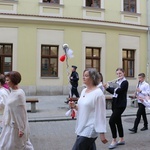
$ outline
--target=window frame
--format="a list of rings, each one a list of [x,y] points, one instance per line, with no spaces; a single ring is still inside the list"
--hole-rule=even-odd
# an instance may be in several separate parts
[[[12,71],[13,61],[13,44],[11,43],[0,43],[1,46],[3,46],[3,51],[4,52],[0,53],[0,73],[5,74],[8,72]],[[5,67],[5,59],[6,57],[10,57],[11,59],[11,61],[10,66],[7,66],[11,69],[7,70],[9,71],[5,70],[6,65]],[[4,49],[4,47],[7,45],[11,46],[11,54],[5,54]]]
[[[129,6],[128,10],[124,10],[126,9],[125,6],[125,0],[123,0],[123,10],[124,12],[137,13],[137,0],[133,0],[135,1],[135,8],[134,6],[135,10],[134,11],[130,11],[133,9],[131,7],[132,3],[131,5],[131,0],[128,0],[128,6]]]
[[[85,7],[94,8],[101,8],[101,0],[96,0],[98,1],[99,1],[99,7],[98,5],[94,6],[94,3],[95,0],[85,0]],[[93,2],[92,4],[91,2],[91,6],[87,6],[87,1],[89,1]]]
[[[90,68],[95,68],[99,73],[101,69],[101,61],[100,63],[101,59],[101,48],[99,47],[86,47],[85,50],[85,58],[86,56],[85,61],[85,67],[86,69],[90,67],[87,67],[87,60],[91,60],[91,64]],[[91,49],[92,53],[90,54],[93,56],[88,56],[86,55],[87,51],[87,49]],[[98,50],[99,56],[95,57],[94,54],[94,49],[98,49],[99,51]],[[94,65],[94,60],[98,61],[98,66],[100,67],[96,68],[92,65]]]
[[[57,45],[51,45],[45,44],[41,44],[41,66],[40,70],[41,74],[40,72],[41,77],[58,77],[58,58],[59,46]],[[54,68],[54,73],[55,73],[57,74],[53,75],[50,73],[46,75],[42,75],[45,74],[41,71],[44,71],[42,70],[46,68],[43,68],[43,62],[42,64],[43,59],[48,59],[48,69],[49,73],[51,70],[52,72]],[[49,47],[49,55],[43,55],[42,52],[42,47]],[[57,52],[56,56],[51,55],[51,47],[56,47],[57,48]],[[50,63],[51,59],[56,59],[56,64],[54,65],[57,65],[53,67],[53,68],[52,70],[50,66],[52,65]]]
[[[122,49],[122,63],[123,69],[125,70],[125,74],[127,78],[128,77],[134,78],[135,74],[135,49]],[[123,56],[123,51],[126,51],[127,55],[126,53],[127,57],[125,59]],[[128,57],[130,51],[131,54],[132,52],[133,57],[131,58]],[[133,72],[131,74],[130,76],[129,73],[130,75],[129,71]]]
[[[57,1],[59,2],[53,2],[51,1],[56,1],[54,0],[42,0],[42,3],[55,4],[60,4],[60,0],[56,0]],[[46,3],[46,1],[47,1],[47,2]]]

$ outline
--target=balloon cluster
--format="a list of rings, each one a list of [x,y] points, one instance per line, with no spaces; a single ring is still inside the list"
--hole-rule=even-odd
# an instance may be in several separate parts
[[[62,62],[64,62],[66,59],[66,65],[67,71],[68,81],[69,85],[70,85],[70,72],[68,70],[69,69],[68,58],[70,58],[75,57],[73,55],[73,51],[70,49],[69,48],[68,44],[63,44],[63,47],[62,45],[65,54],[61,56],[60,56],[59,60]],[[71,109],[66,112],[66,116],[71,116],[73,120],[75,118],[76,114],[76,110],[72,108],[69,108]],[[69,97],[71,97],[71,90],[70,86],[69,87],[69,92],[70,90]]]
[[[64,62],[66,58],[70,58],[75,57],[73,55],[73,51],[70,49],[69,48],[68,44],[63,44],[63,46],[62,46],[65,53],[64,55],[60,56],[60,61],[63,62]]]

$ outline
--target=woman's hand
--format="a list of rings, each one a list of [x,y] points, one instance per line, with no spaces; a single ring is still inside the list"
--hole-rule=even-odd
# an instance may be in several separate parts
[[[20,138],[25,134],[21,131],[20,130],[18,135]]]
[[[100,133],[100,139],[104,145],[105,144],[109,141],[105,138],[105,134],[104,133]]]
[[[69,106],[72,108],[74,108],[76,105],[74,101],[69,101]]]
[[[75,109],[77,110],[78,108],[74,101],[69,101],[69,104],[70,108]]]

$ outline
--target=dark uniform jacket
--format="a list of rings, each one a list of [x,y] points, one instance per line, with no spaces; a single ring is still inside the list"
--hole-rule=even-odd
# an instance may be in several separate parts
[[[73,87],[78,87],[78,83],[79,77],[77,72],[75,71],[73,71],[70,76],[70,82]],[[72,76],[72,80],[71,78]]]
[[[112,102],[112,109],[117,108],[121,108],[126,107],[127,103],[127,97],[128,85],[128,81],[126,80],[122,82],[120,86],[121,87],[117,89],[115,93],[119,95],[117,97],[113,97]],[[114,92],[115,88],[111,87],[109,87],[105,90],[112,94],[114,94]]]

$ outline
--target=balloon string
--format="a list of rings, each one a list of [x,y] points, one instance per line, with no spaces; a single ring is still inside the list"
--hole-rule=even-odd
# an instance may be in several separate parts
[[[69,97],[71,97],[70,72],[69,72],[69,63],[68,63],[68,57],[67,54],[66,54],[66,66],[67,66],[66,71],[67,71],[67,77],[68,77],[68,88],[69,88]],[[65,52],[66,53],[66,52]]]

